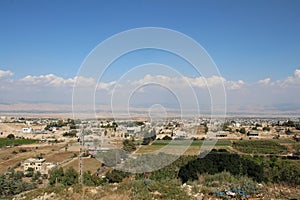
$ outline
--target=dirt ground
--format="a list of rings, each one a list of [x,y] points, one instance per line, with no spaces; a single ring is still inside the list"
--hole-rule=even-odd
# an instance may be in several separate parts
[[[90,171],[91,173],[95,173],[101,166],[101,162],[98,160],[94,158],[82,158],[83,164],[83,171]],[[74,158],[69,162],[65,164],[62,165],[63,168],[66,169],[70,167],[73,167],[78,173],[79,171],[79,165],[78,158]]]
[[[0,173],[4,173],[8,168],[13,166],[29,158],[40,156],[44,157],[47,163],[48,162],[61,162],[68,158],[70,158],[77,152],[71,151],[65,151],[65,146],[66,144],[61,143],[63,144],[58,143],[58,144],[51,145],[41,144],[23,145],[16,147],[6,148],[2,148],[0,151]],[[21,149],[26,151],[27,152],[23,152],[19,150]]]

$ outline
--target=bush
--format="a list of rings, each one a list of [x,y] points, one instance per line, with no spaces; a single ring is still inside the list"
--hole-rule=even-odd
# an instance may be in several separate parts
[[[163,137],[162,140],[172,140],[172,137],[171,137],[167,135]]]
[[[136,150],[136,147],[133,141],[131,140],[129,140],[127,139],[123,141],[123,150],[128,151],[126,152],[131,152]]]
[[[239,132],[242,134],[246,134],[246,130],[243,126],[243,128],[241,128]]]
[[[69,167],[66,171],[63,178],[63,182],[62,183],[66,186],[70,186],[78,183],[78,176],[79,176],[75,169],[73,167]]]
[[[175,199],[190,199],[190,198],[187,194],[181,187],[181,183],[177,180],[176,179],[160,181],[156,181],[149,179],[144,179],[142,180],[136,180],[126,185],[125,187],[132,192],[132,199],[170,199],[168,200]]]
[[[24,148],[20,148],[19,151],[21,153],[26,152],[28,151]]]
[[[63,181],[64,173],[63,168],[59,167],[61,168],[55,169],[52,171],[48,180],[49,180],[49,184],[52,185],[56,184],[57,183],[62,183]]]
[[[86,172],[84,172],[83,175],[83,184],[87,186],[98,186],[103,184],[106,183],[106,179],[103,179],[94,174],[92,175],[90,171]]]
[[[65,137],[76,137],[77,133],[77,131],[75,130],[71,130],[70,132],[66,132],[62,135]]]
[[[7,177],[3,175],[0,175],[0,198],[7,199],[12,199],[8,197],[18,194],[22,192],[30,190],[35,188],[37,186],[34,184],[25,182],[20,179],[16,179],[14,178],[12,179]]]
[[[127,173],[113,169],[112,171],[106,173],[106,178],[107,178],[109,183],[117,183],[122,182],[123,179],[127,177],[128,177],[128,173]]]
[[[11,140],[15,139],[15,135],[13,134],[9,134],[7,137],[7,139],[11,139]]]
[[[34,173],[34,169],[30,167],[31,168],[28,168],[25,172],[25,176],[28,177],[32,177]]]

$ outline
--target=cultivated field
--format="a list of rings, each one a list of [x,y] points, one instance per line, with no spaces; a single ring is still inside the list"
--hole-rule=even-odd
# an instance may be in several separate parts
[[[231,146],[231,141],[227,140],[220,140],[215,143],[215,144],[210,141],[207,141],[207,143],[202,141],[193,141],[184,153],[186,155],[198,155],[202,146],[205,147],[220,148],[225,148],[229,146]],[[171,141],[161,140],[156,140],[150,145],[143,145],[138,149],[136,153],[144,154],[149,153],[154,153],[159,150],[167,146],[168,145],[172,148],[177,149],[175,148],[184,144],[176,143],[171,143]]]
[[[3,147],[0,152],[0,173],[4,173],[9,167],[12,167],[25,160],[29,158],[31,158],[41,156],[45,158],[47,162],[61,162],[68,157],[70,157],[75,153],[73,152],[65,152],[65,147],[64,149],[65,144],[59,144],[48,145],[44,144],[37,144],[23,145],[15,147],[11,147],[9,148]]]

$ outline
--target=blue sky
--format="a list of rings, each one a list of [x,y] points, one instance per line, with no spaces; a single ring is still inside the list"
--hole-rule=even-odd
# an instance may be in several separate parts
[[[2,0],[0,4],[0,25],[1,29],[0,40],[0,69],[13,71],[15,77],[21,77],[29,74],[34,75],[53,73],[66,78],[74,76],[86,55],[100,42],[112,35],[128,29],[147,26],[155,26],[173,29],[181,32],[193,38],[205,48],[216,63],[225,79],[241,80],[253,82],[268,77],[275,79],[282,79],[289,75],[292,75],[294,70],[300,67],[299,57],[300,53],[300,2],[288,0],[228,1],[146,1],[37,1],[28,0],[24,1]]]
[[[191,37],[205,48],[219,68],[221,75],[226,81],[226,87],[236,90],[228,95],[230,100],[242,97],[246,99],[242,104],[249,101],[254,104],[262,103],[243,96],[247,93],[258,91],[262,92],[273,91],[264,96],[264,104],[271,100],[276,104],[290,103],[294,109],[298,97],[294,94],[300,87],[300,0],[208,0],[163,0],[132,0],[128,1],[62,0],[26,0],[22,1],[2,0],[0,4],[0,69],[1,93],[0,102],[9,102],[18,95],[11,93],[12,89],[8,87],[14,81],[16,88],[29,82],[28,91],[34,87],[29,84],[43,83],[49,86],[49,81],[56,87],[62,83],[67,86],[73,82],[80,66],[88,54],[101,42],[113,35],[126,30],[141,27],[161,27],[176,30]],[[137,65],[150,62],[168,64],[188,77],[195,77],[196,87],[202,87],[202,82],[196,79],[195,71],[186,68],[187,63],[165,52],[147,50],[140,52],[134,52],[115,62],[104,81],[108,82],[104,89],[111,87],[114,81],[131,68]],[[41,91],[40,87],[30,95],[38,99],[37,91]],[[278,97],[284,87],[286,98]],[[211,82],[220,80],[212,77]],[[3,83],[3,77],[9,77]],[[235,91],[243,86],[243,90]],[[150,79],[156,80],[157,76]],[[54,102],[60,102],[57,98]],[[52,93],[57,95],[56,90]],[[297,103],[296,108],[300,108]]]

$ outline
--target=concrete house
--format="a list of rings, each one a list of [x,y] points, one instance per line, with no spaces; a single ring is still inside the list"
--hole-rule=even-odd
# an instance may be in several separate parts
[[[55,163],[45,162],[45,159],[31,158],[30,158],[26,160],[20,165],[24,167],[23,168],[24,172],[31,168],[35,171],[39,171],[42,174],[48,174],[49,171],[56,166],[57,166],[57,163]]]

